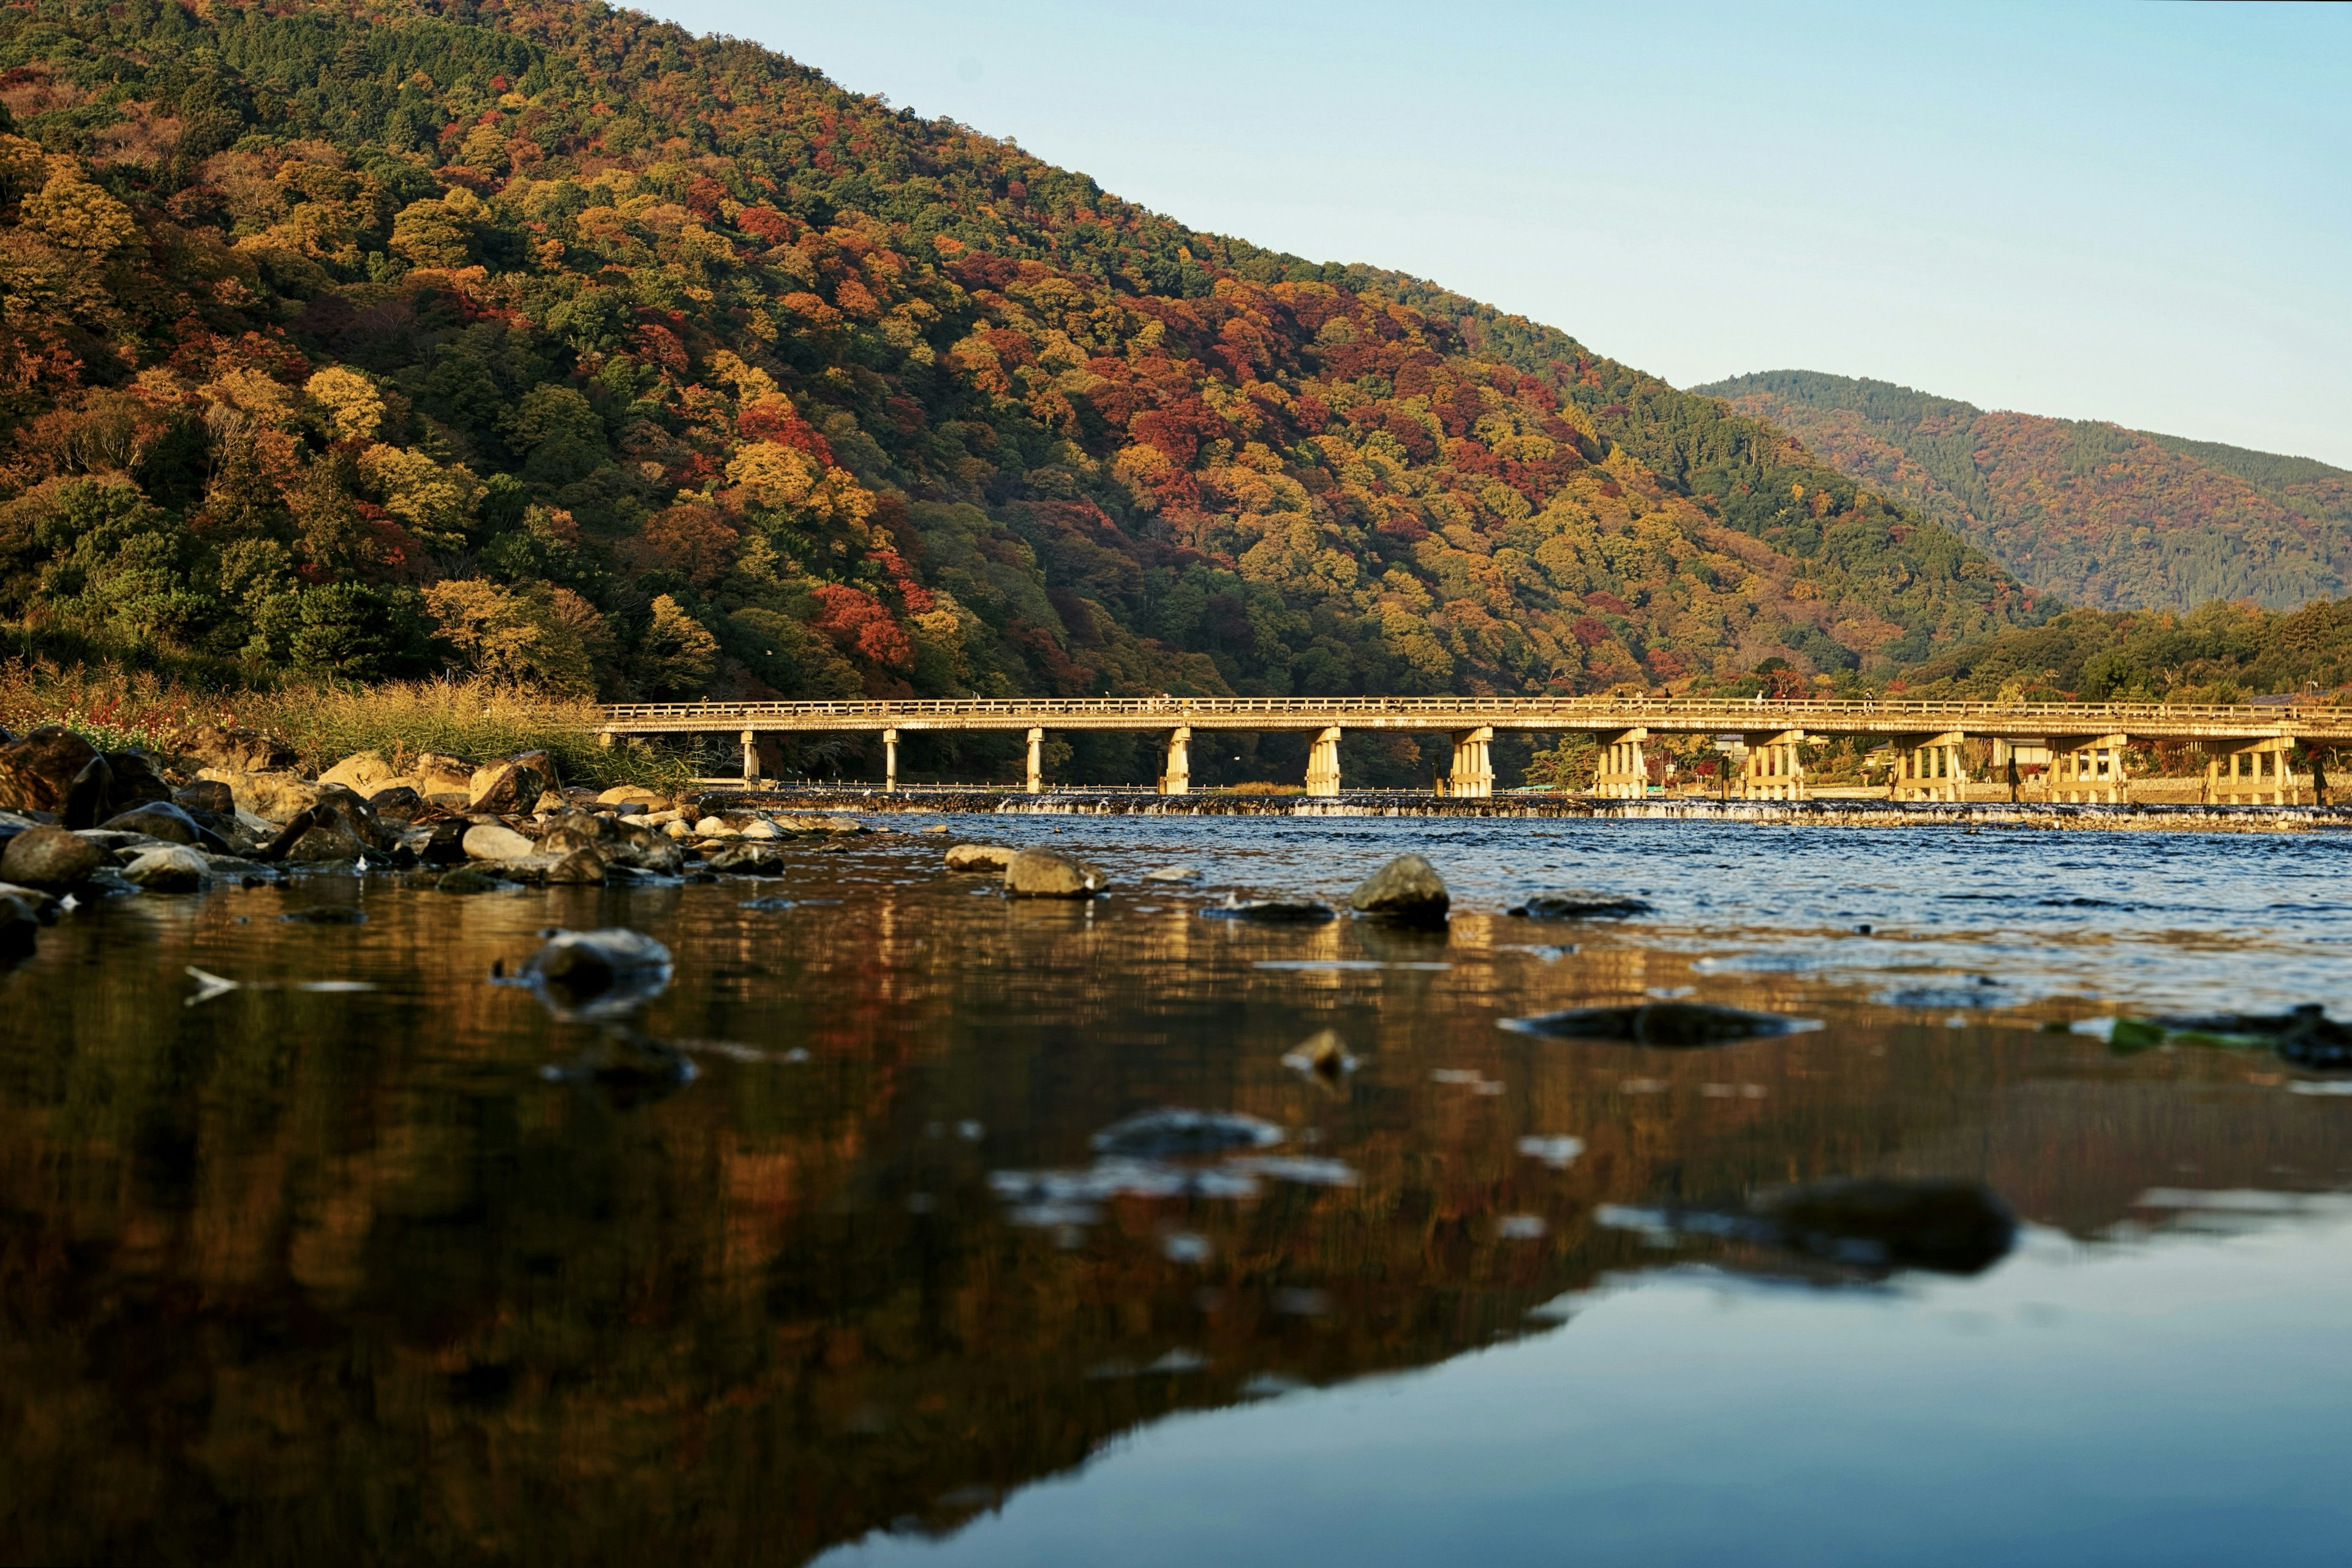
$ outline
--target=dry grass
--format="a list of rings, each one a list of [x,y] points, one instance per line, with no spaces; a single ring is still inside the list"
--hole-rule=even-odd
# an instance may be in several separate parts
[[[598,745],[599,710],[591,700],[550,696],[479,680],[295,685],[268,689],[209,690],[179,685],[156,674],[103,663],[65,664],[19,658],[0,666],[0,723],[17,732],[52,722],[74,729],[102,749],[143,748],[168,756],[183,750],[195,731],[211,726],[246,727],[273,734],[297,752],[306,771],[315,773],[358,751],[379,750],[396,764],[419,752],[433,752],[478,760],[533,749],[548,752],[562,782],[601,786],[629,782],[674,790],[693,773],[688,759],[634,741],[608,749]]]

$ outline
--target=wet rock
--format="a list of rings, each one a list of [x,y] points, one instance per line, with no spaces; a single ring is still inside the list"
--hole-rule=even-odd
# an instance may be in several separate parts
[[[54,924],[63,911],[62,901],[58,896],[47,889],[0,881],[0,900],[14,900],[43,925]]]
[[[1328,905],[1308,900],[1244,900],[1229,895],[1225,903],[1201,910],[1204,917],[1265,923],[1318,923],[1335,920],[1338,912]]]
[[[79,735],[59,725],[42,726],[0,747],[0,809],[64,813],[68,795],[79,776],[100,756],[95,748]]]
[[[341,785],[321,785],[312,812],[318,825],[332,826],[372,849],[388,850],[398,842],[398,836],[380,823],[372,806],[357,794]]]
[[[844,814],[820,813],[778,816],[772,824],[780,831],[803,835],[856,835],[870,831],[865,824]]]
[[[1954,1275],[1977,1275],[2007,1254],[2015,1241],[2016,1219],[2004,1203],[1981,1184],[1967,1181],[1853,1179],[1805,1185],[1763,1195],[1750,1204],[1751,1210],[1770,1227],[1769,1242],[1796,1253],[1875,1275],[1897,1269],[1923,1269]]]
[[[1280,1058],[1285,1066],[1300,1074],[1333,1087],[1341,1084],[1357,1065],[1337,1031],[1327,1028],[1307,1038]]]
[[[146,851],[121,869],[121,876],[148,892],[176,893],[200,890],[210,879],[210,868],[202,856],[193,849],[174,845]]]
[[[1235,1150],[1269,1147],[1283,1141],[1283,1130],[1265,1121],[1238,1113],[1171,1108],[1142,1112],[1099,1131],[1090,1142],[1099,1154],[1131,1159],[1154,1159],[1215,1154]]]
[[[1654,912],[1654,905],[1639,898],[1620,898],[1600,893],[1577,891],[1538,895],[1507,910],[1510,916],[1536,920],[1620,919]]]
[[[1745,1039],[1781,1036],[1817,1026],[1811,1022],[1780,1015],[1748,1011],[1711,1004],[1666,1001],[1631,1005],[1578,1008],[1529,1017],[1504,1020],[1503,1026],[1518,1032],[1550,1037],[1627,1042],[1668,1048],[1716,1047]]]
[[[308,864],[332,864],[358,861],[369,852],[371,846],[339,825],[329,821],[317,821],[285,851],[284,859],[290,862]]]
[[[1165,867],[1144,872],[1141,877],[1142,880],[1153,882],[1176,883],[1200,880],[1202,874],[1198,869],[1187,867]]]
[[[475,826],[459,817],[433,823],[419,848],[420,857],[426,864],[448,867],[461,865],[467,858],[463,847],[463,837]]]
[[[106,859],[101,847],[60,826],[34,826],[10,838],[0,855],[0,880],[33,888],[62,889],[85,882]]]
[[[1090,899],[1105,886],[1105,879],[1097,869],[1055,851],[1030,848],[1018,851],[1006,865],[1003,875],[1004,892],[1014,898]]]
[[[167,801],[149,801],[132,809],[111,816],[100,826],[108,830],[138,833],[173,843],[194,846],[206,837],[205,831],[181,807]]]
[[[321,784],[341,784],[364,798],[404,777],[377,751],[370,750],[348,756],[320,774],[317,781]]]
[[[109,815],[112,784],[111,767],[103,756],[94,756],[71,780],[59,812],[62,825],[73,830],[95,826]]]
[[[2327,1017],[2324,1004],[2304,1004],[2283,1015],[2219,1015],[2116,1020],[2109,1042],[2118,1049],[2127,1051],[2175,1039],[2186,1044],[2267,1047],[2293,1064],[2319,1070],[2352,1070],[2352,1025]]]
[[[442,874],[434,883],[436,891],[457,895],[468,895],[491,891],[503,885],[499,879],[477,870],[462,867]]]
[[[468,815],[504,815],[526,813],[533,809],[547,787],[547,776],[521,761],[504,761],[477,770],[470,779]]]
[[[265,863],[273,863],[285,860],[313,827],[313,814],[306,810],[298,814],[281,828],[279,832],[257,850],[253,858]]]
[[[606,1016],[627,1011],[664,991],[671,974],[671,957],[667,948],[651,937],[625,928],[559,932],[527,961],[522,976],[558,1013],[569,1016]]]
[[[681,874],[684,868],[684,850],[679,845],[650,834],[621,837],[598,847],[608,864],[655,876],[674,877]]]
[[[765,896],[741,901],[740,907],[746,910],[762,912],[778,912],[796,907],[796,900],[782,896]]]
[[[782,872],[784,863],[782,852],[773,845],[744,842],[730,844],[706,857],[705,865],[710,871],[730,875],[774,875]]]
[[[247,728],[215,727],[200,731],[187,742],[186,754],[203,767],[231,773],[273,773],[292,770],[298,760],[295,752],[274,737]]]
[[[288,912],[280,916],[281,922],[314,925],[354,925],[366,923],[367,914],[354,905],[317,905]]]
[[[546,871],[545,879],[550,885],[581,885],[602,884],[607,879],[607,869],[604,860],[594,847],[583,845],[563,855]]]
[[[698,1075],[691,1062],[682,1052],[665,1043],[624,1028],[608,1028],[567,1066],[545,1070],[549,1078],[589,1084],[617,1108],[627,1109],[666,1096],[690,1082]]]
[[[236,809],[234,793],[226,784],[215,779],[199,779],[177,790],[171,797],[174,803],[193,814],[202,812],[218,816],[233,816]]]
[[[118,815],[146,802],[169,802],[173,795],[160,762],[148,752],[133,748],[105,753],[111,778],[109,799],[111,813]]]
[[[405,823],[413,820],[425,810],[425,800],[412,785],[399,784],[375,791],[367,796],[367,805],[376,816]]]
[[[537,847],[531,839],[512,828],[498,823],[484,823],[472,826],[463,833],[461,842],[465,856],[474,860],[495,861],[513,860],[532,854]]]
[[[1450,894],[1434,866],[1417,853],[1397,857],[1358,887],[1349,897],[1349,907],[1359,913],[1399,923],[1431,926],[1444,923],[1450,907]]]
[[[1018,851],[1010,846],[960,843],[947,847],[944,858],[945,868],[951,872],[982,872],[1005,870]]]

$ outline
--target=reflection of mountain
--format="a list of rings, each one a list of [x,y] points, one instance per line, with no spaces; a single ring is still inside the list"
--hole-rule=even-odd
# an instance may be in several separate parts
[[[1734,1201],[1752,1188],[1848,1173],[1980,1175],[2033,1220],[2103,1227],[2148,1186],[2276,1184],[2273,1166],[2331,1170],[2333,1121],[2220,1056],[2107,1059],[2079,1037],[1897,1025],[1879,1012],[1820,1033],[1695,1054],[1536,1041],[1495,1028],[1498,1015],[1624,995],[1682,978],[1678,961],[1601,942],[1555,966],[1493,949],[1492,921],[1465,916],[1438,971],[1258,973],[1255,956],[1433,958],[1417,938],[1391,950],[1358,930],[1239,931],[1182,913],[1089,917],[916,887],[782,915],[740,910],[734,889],[692,889],[597,913],[596,892],[499,900],[379,900],[365,928],[278,928],[276,892],[233,894],[188,917],[125,910],[51,933],[0,1029],[0,1397],[9,1483],[0,1540],[8,1560],[286,1559],[365,1539],[385,1558],[793,1560],[893,1521],[943,1524],[1171,1411],[1238,1399],[1255,1379],[1336,1380],[1427,1363],[1528,1330],[1529,1308],[1603,1276],[1712,1251],[1703,1240],[1664,1250],[1592,1220],[1601,1203]],[[534,1072],[577,1045],[520,993],[478,983],[492,956],[519,957],[551,917],[586,924],[627,908],[679,950],[679,986],[645,1019],[654,1033],[811,1052],[805,1067],[706,1057],[702,1080],[625,1114]],[[986,1172],[1083,1165],[1094,1129],[1160,1102],[1230,1108],[1302,1130],[1286,1146],[1357,1172],[1353,1187],[1271,1182],[1255,1201],[1115,1199],[1078,1235],[1009,1224]],[[183,1009],[185,962],[240,977],[357,975],[385,986],[375,998],[248,994]],[[1281,1066],[1283,1049],[1328,1025],[1364,1060],[1342,1099]],[[1586,1147],[1564,1172],[1518,1152],[1520,1138],[1567,1134]],[[1768,976],[1737,1001],[1785,1002]]]

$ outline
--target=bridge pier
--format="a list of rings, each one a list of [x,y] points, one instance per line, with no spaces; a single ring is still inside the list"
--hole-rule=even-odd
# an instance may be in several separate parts
[[[883,731],[886,773],[884,785],[885,793],[895,793],[897,788],[898,731],[891,727]]]
[[[1446,794],[1451,797],[1485,798],[1492,796],[1494,777],[1490,751],[1494,732],[1491,727],[1481,727],[1454,735],[1454,753]]]
[[[761,778],[756,731],[747,729],[740,731],[740,737],[743,756],[743,776],[746,783],[755,783]]]
[[[1804,731],[1792,730],[1742,736],[1748,748],[1742,776],[1741,797],[1747,799],[1796,801],[1811,798],[1801,754]]]
[[[2288,805],[2291,790],[2287,781],[2293,741],[2284,738],[2273,738],[2249,742],[2210,742],[2205,795],[2206,804],[2263,803],[2266,794],[2272,805]],[[2266,789],[2263,758],[2271,759]],[[2225,775],[2219,766],[2225,757],[2228,764]]]
[[[2128,800],[2125,754],[2129,737],[2119,732],[2100,736],[2051,740],[2046,798],[2053,802],[2124,804]]]
[[[1189,727],[1178,727],[1171,733],[1168,742],[1166,766],[1160,783],[1160,794],[1171,795],[1187,795],[1190,789],[1189,761],[1189,746],[1192,731]]]
[[[1595,793],[1604,799],[1644,799],[1649,781],[1643,747],[1650,732],[1645,727],[1625,731],[1604,743],[1595,779]]]
[[[1893,798],[1902,800],[1964,802],[1968,783],[1964,748],[1966,736],[1958,731],[1947,731],[1934,736],[1908,738],[1898,742],[1896,773],[1892,791]]]
[[[1309,796],[1335,797],[1340,793],[1340,775],[1339,746],[1342,731],[1339,727],[1327,727],[1319,731],[1312,743],[1306,777],[1305,793]]]

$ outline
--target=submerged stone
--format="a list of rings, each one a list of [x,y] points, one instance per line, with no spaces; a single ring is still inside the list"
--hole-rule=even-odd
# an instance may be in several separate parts
[[[1361,914],[1402,923],[1434,925],[1444,922],[1450,908],[1450,893],[1433,864],[1416,853],[1395,858],[1359,886],[1349,897],[1349,908]]]
[[[524,977],[560,1015],[585,1016],[612,1016],[630,1009],[660,994],[668,984],[672,963],[670,952],[654,938],[628,929],[614,928],[592,931],[559,932],[525,963]]]
[[[1599,893],[1579,891],[1537,895],[1508,910],[1509,916],[1538,920],[1613,919],[1654,912],[1654,905],[1639,898],[1619,898]]]
[[[1772,1228],[1771,1242],[1803,1255],[1874,1273],[1914,1268],[1957,1275],[1978,1274],[2006,1255],[2013,1244],[2017,1222],[2006,1204],[1979,1183],[1958,1180],[1903,1180],[1863,1178],[1809,1184],[1762,1195],[1749,1205]]]
[[[1140,1159],[1221,1153],[1238,1149],[1263,1148],[1283,1142],[1283,1129],[1263,1120],[1239,1113],[1169,1108],[1139,1113],[1099,1131],[1091,1140],[1094,1149],[1105,1155]]]
[[[2304,1004],[2281,1016],[2235,1014],[2117,1019],[2109,1037],[2112,1047],[2127,1053],[2174,1039],[2182,1043],[2267,1047],[2294,1065],[2320,1070],[2352,1070],[2352,1024],[2328,1018],[2323,1004]]]
[[[1318,923],[1335,920],[1338,912],[1328,905],[1310,900],[1242,900],[1229,897],[1225,904],[1202,909],[1203,917],[1267,923]]]
[[[491,891],[502,885],[499,879],[477,870],[462,867],[444,873],[435,882],[436,891],[456,895],[468,895]]]
[[[1816,1026],[1811,1021],[1703,1003],[1654,1002],[1638,1005],[1579,1008],[1503,1021],[1503,1027],[1545,1037],[1627,1042],[1669,1048],[1705,1047],[1751,1038],[1780,1036]]]

